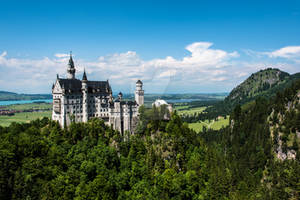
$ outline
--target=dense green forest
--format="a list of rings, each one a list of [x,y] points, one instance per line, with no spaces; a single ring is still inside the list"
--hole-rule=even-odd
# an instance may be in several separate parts
[[[101,120],[93,119],[86,123],[73,124],[64,130],[57,123],[46,118],[23,124],[13,123],[8,127],[0,127],[0,199],[273,199],[299,199],[300,183],[300,168],[299,139],[296,134],[300,131],[300,108],[297,93],[300,89],[300,80],[271,100],[259,98],[246,107],[236,106],[230,116],[231,125],[218,131],[206,130],[199,133],[189,129],[187,125],[176,112],[172,113],[169,120],[162,120],[163,116],[171,114],[162,109],[154,108],[150,110],[141,107],[140,111],[141,115],[136,135],[131,135],[127,133],[123,135],[104,124]],[[283,152],[295,151],[297,156],[293,159],[285,159],[281,160],[276,157],[279,142]],[[275,129],[279,124],[281,128]]]

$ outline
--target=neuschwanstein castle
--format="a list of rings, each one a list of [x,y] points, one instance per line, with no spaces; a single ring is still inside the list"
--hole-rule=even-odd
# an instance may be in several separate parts
[[[136,82],[135,101],[124,101],[122,98],[122,92],[119,93],[118,98],[114,99],[112,93],[111,87],[108,81],[89,81],[84,70],[82,80],[80,80],[75,78],[75,74],[76,70],[73,62],[72,55],[70,55],[67,71],[67,78],[61,78],[57,75],[56,81],[52,88],[53,102],[53,108],[52,119],[58,121],[62,127],[68,126],[72,122],[86,122],[92,118],[100,118],[104,120],[107,125],[112,125],[114,129],[119,130],[122,134],[126,131],[133,133],[138,121],[138,107],[144,104],[144,90],[142,89],[143,83],[139,80]]]

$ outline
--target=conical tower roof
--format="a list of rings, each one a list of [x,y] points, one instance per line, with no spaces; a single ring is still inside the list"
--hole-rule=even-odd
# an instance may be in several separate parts
[[[72,53],[71,51],[69,61],[68,66],[69,64],[70,68],[74,68],[74,62],[72,58]]]
[[[82,80],[87,81],[87,78],[86,73],[84,68],[84,72],[83,75]]]

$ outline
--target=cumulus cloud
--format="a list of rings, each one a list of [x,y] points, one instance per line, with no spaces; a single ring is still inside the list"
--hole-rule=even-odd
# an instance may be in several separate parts
[[[1,57],[3,58],[4,57],[8,54],[7,53],[5,50],[0,56]]]
[[[54,57],[61,58],[69,57],[69,54],[58,53],[54,55],[56,56]]]
[[[195,64],[199,66],[206,66],[208,65],[218,67],[222,67],[224,63],[223,62],[233,57],[238,57],[238,53],[236,52],[229,53],[225,51],[216,49],[211,49],[210,47],[214,44],[207,42],[197,42],[187,46],[186,49],[187,50],[191,53],[191,56],[184,57],[182,61],[184,65],[185,63],[186,65],[191,64]]]
[[[213,43],[207,42],[196,42],[186,46],[185,48],[189,54],[179,59],[170,56],[148,60],[141,59],[137,52],[131,51],[101,56],[96,61],[88,61],[74,57],[76,69],[76,75],[80,80],[85,67],[87,74],[89,80],[104,80],[109,79],[114,91],[121,90],[125,92],[132,92],[135,88],[135,81],[142,78],[146,92],[157,92],[161,93],[168,92],[219,92],[229,91],[248,76],[258,70],[270,67],[276,67],[289,72],[295,72],[300,70],[293,64],[275,61],[278,56],[289,58],[298,52],[297,48],[285,47],[273,52],[269,52],[268,56],[272,61],[263,59],[260,55],[252,61],[243,61],[237,51],[230,52],[220,49],[213,48]],[[7,57],[7,52],[3,51],[0,55],[0,70],[1,90],[36,93],[51,93],[51,85],[55,80],[57,73],[65,77],[69,54],[56,53],[53,58],[46,57],[34,60],[30,59],[10,58]],[[243,56],[251,57],[247,53]]]
[[[289,59],[294,58],[299,58],[300,56],[300,46],[286,46],[288,47],[284,47],[280,49],[276,50],[272,52],[266,52],[267,55],[271,57],[280,57]]]
[[[53,79],[57,73],[64,74],[65,72],[64,64],[56,59],[51,59],[47,57],[40,59],[35,60],[29,59],[7,58],[7,53],[3,52],[0,56],[0,78],[3,83],[0,89],[5,90],[14,91],[24,93],[49,93],[49,88],[51,88],[51,84],[54,80]]]
[[[226,68],[229,64],[230,60],[239,56],[238,52],[227,52],[223,50],[211,48],[213,44],[208,42],[197,42],[189,45],[185,48],[190,54],[180,59],[176,59],[171,56],[149,60],[143,60],[133,51],[129,51],[125,53],[102,56],[95,62],[86,63],[89,74],[93,78],[97,74],[104,78],[104,77],[108,77],[113,83],[121,85],[132,83],[131,90],[134,90],[134,83],[138,78],[142,79],[156,92],[166,92],[171,86],[175,88],[177,84],[194,84],[195,80],[200,80],[208,82],[221,81],[227,80],[224,76],[225,70],[220,70],[220,68]]]

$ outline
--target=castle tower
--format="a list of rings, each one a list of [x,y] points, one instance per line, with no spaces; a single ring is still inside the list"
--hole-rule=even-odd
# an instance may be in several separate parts
[[[143,84],[142,81],[138,80],[136,83],[135,98],[135,100],[139,106],[144,104],[144,90],[142,88]]]
[[[123,96],[122,92],[119,92],[118,97],[118,98],[121,102]]]
[[[82,104],[83,110],[82,108],[83,120],[81,121],[86,122],[88,121],[88,91],[87,78],[85,70],[84,71],[84,72],[82,80],[82,86],[83,100]]]
[[[72,57],[72,53],[70,53],[70,57],[67,70],[67,78],[70,79],[75,79],[75,73],[76,71]]]

